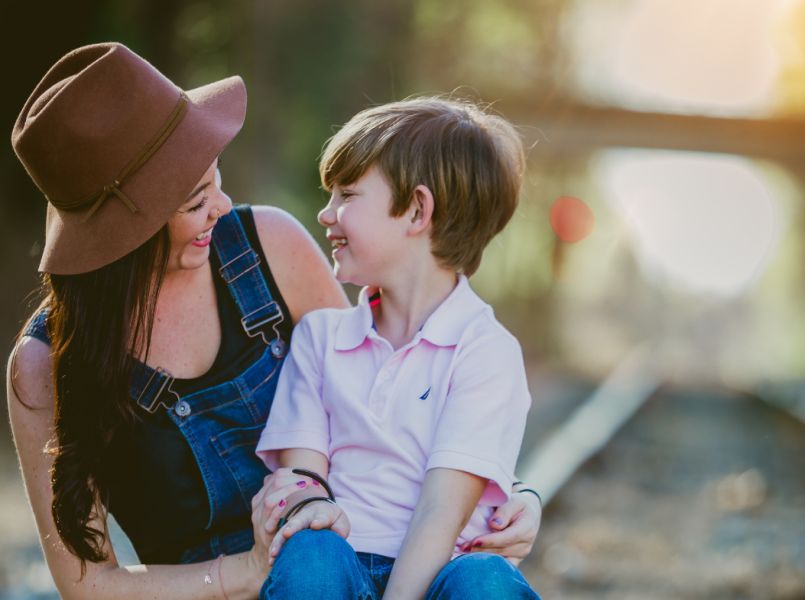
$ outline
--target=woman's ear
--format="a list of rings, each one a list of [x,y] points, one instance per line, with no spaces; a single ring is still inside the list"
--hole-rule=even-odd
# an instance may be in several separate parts
[[[413,191],[411,204],[407,212],[411,222],[409,228],[409,232],[413,235],[417,235],[428,229],[430,226],[434,208],[434,201],[433,196],[429,188],[424,185],[418,185]]]

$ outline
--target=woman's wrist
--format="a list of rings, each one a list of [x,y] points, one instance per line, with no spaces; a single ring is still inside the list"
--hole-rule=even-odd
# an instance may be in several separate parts
[[[220,564],[218,587],[228,600],[252,600],[258,597],[261,588],[270,570],[267,558],[261,558],[254,547],[251,551],[233,555],[225,556]]]

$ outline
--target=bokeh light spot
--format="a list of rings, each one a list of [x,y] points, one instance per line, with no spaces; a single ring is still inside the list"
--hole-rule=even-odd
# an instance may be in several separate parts
[[[574,243],[582,240],[588,236],[594,228],[595,220],[592,210],[580,199],[569,196],[561,196],[553,203],[550,210],[550,223],[557,237],[562,241],[568,243]]]

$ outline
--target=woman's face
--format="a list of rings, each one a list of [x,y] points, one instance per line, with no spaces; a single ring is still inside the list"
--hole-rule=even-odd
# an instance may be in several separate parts
[[[209,257],[212,230],[220,216],[227,214],[231,209],[231,200],[221,189],[221,179],[217,158],[209,167],[185,202],[168,221],[168,228],[170,240],[170,254],[167,271],[196,269],[206,264]]]

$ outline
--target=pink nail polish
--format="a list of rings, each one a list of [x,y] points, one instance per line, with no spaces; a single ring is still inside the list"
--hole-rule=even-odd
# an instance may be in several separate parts
[[[299,481],[296,483],[297,487],[303,488],[306,487],[307,483],[304,481]]]
[[[286,505],[286,501],[287,500],[283,499],[279,501],[278,506],[280,507],[284,507]]]
[[[482,542],[480,540],[473,542],[473,546],[477,548],[482,546]]]
[[[320,485],[318,481],[314,480],[312,482],[313,487],[314,486],[318,486]]]

